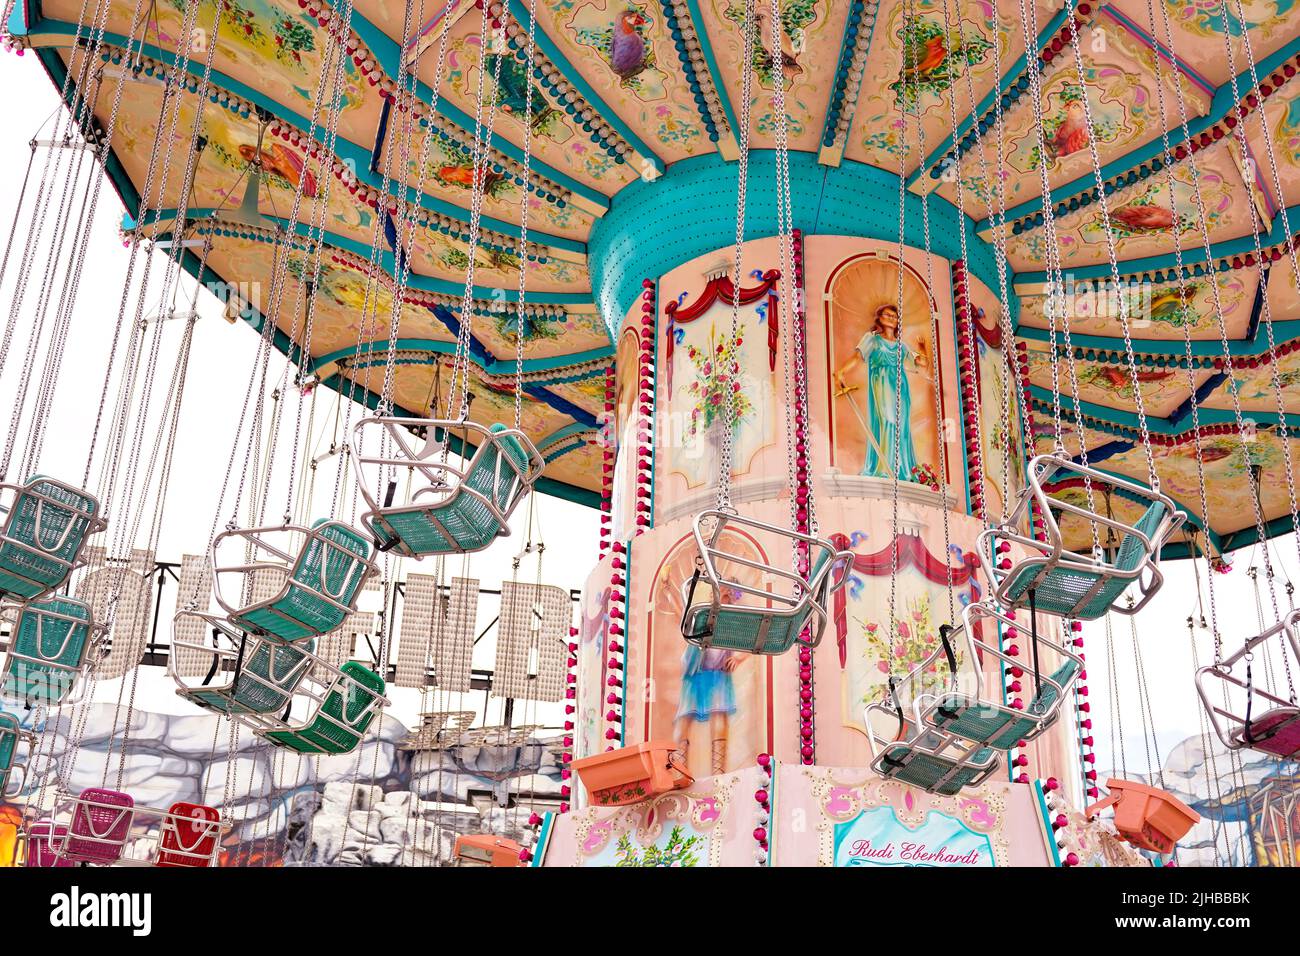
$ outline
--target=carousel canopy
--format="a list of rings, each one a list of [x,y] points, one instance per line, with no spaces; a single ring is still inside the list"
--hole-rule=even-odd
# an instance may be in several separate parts
[[[503,41],[483,46],[483,17],[472,2],[405,4],[367,0],[332,8],[320,0],[204,0],[190,23],[182,0],[114,1],[104,22],[79,26],[76,0],[19,0],[10,24],[70,102],[79,81],[101,132],[113,129],[108,171],[134,226],[160,239],[211,237],[210,253],[187,249],[185,265],[259,329],[275,269],[287,269],[290,283],[276,314],[277,345],[330,385],[377,396],[385,370],[393,292],[401,293],[393,399],[400,410],[425,416],[448,389],[472,254],[471,390],[476,421],[511,422],[519,325],[523,336],[524,427],[549,463],[540,489],[590,503],[598,497],[601,454],[590,442],[599,426],[613,337],[646,279],[734,241],[744,18],[739,0],[570,0],[535,4],[488,2],[488,15],[504,24]],[[1256,538],[1248,469],[1264,468],[1261,496],[1269,534],[1291,530],[1285,432],[1300,426],[1300,295],[1287,246],[1300,224],[1300,14],[1288,0],[1214,0],[1118,0],[1107,5],[919,0],[784,0],[779,51],[770,50],[769,7],[758,3],[748,234],[774,232],[775,142],[769,92],[779,73],[786,85],[794,225],[806,232],[897,239],[901,175],[909,243],[921,245],[920,197],[929,197],[930,249],[957,260],[965,235],[969,273],[997,292],[997,247],[1005,250],[1009,311],[1017,336],[1028,345],[1030,395],[1039,424],[1063,416],[1068,445],[1082,429],[1092,463],[1121,476],[1147,476],[1132,388],[1141,387],[1163,490],[1196,515],[1200,473],[1239,506],[1215,508],[1211,533],[1221,550]],[[187,152],[200,94],[204,97],[189,197],[179,195],[186,176],[151,177],[156,151]],[[1055,248],[1070,304],[1068,345],[1044,308]],[[321,244],[310,344],[300,335],[305,256]],[[1054,394],[1052,350],[1074,357],[1079,396]],[[529,187],[525,318],[517,319],[522,192]],[[1120,294],[1135,305],[1129,345],[1109,304]],[[1234,399],[1258,432],[1251,453],[1241,450]],[[491,145],[475,191],[475,130]],[[1026,57],[1043,63],[1040,97],[1031,94]],[[1098,202],[1093,146],[1108,197],[1109,229]],[[93,69],[80,62],[96,29],[104,32]],[[161,80],[179,62],[188,80],[178,91]],[[479,106],[483,82],[497,90],[489,116]],[[1191,443],[1194,408],[1210,437]],[[523,56],[532,30],[537,47],[531,76]],[[1051,424],[1038,425],[1041,451],[1054,444]],[[1079,22],[1078,62],[1070,38],[1069,13]],[[904,141],[903,109],[921,120]],[[1234,130],[1245,113],[1245,149]],[[1283,389],[1274,388],[1271,347]]]

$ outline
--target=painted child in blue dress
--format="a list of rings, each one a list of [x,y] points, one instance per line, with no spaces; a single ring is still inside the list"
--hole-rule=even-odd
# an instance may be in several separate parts
[[[738,652],[713,648],[703,649],[689,642],[683,655],[683,672],[674,733],[683,754],[689,760],[689,737],[692,723],[708,723],[711,743],[711,773],[716,774],[725,772],[726,752],[730,716],[737,710],[733,673],[743,660]]]
[[[897,477],[901,480],[911,480],[917,461],[910,425],[911,417],[910,387],[906,373],[909,368],[923,369],[929,366],[928,357],[911,349],[901,338],[898,308],[887,303],[877,309],[872,327],[857,344],[851,357],[835,373],[836,395],[846,395],[856,411],[866,432],[866,447],[861,475],[879,477]],[[850,393],[859,387],[846,384],[845,377],[859,362],[866,363],[867,405],[865,417]]]

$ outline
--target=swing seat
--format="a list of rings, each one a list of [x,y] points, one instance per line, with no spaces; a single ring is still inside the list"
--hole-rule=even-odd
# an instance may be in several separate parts
[[[338,670],[313,717],[302,726],[283,730],[263,731],[265,738],[299,753],[336,755],[350,753],[358,747],[380,704],[384,702],[385,681],[381,676],[357,662],[349,660]]]
[[[183,684],[178,694],[200,706],[224,715],[267,715],[281,712],[288,706],[295,690],[310,669],[312,642],[302,645],[277,644],[266,640],[249,638],[251,645],[245,649],[246,658],[231,682],[223,686],[190,688]],[[214,655],[214,664],[233,655],[237,658],[237,652],[226,652],[218,657]]]
[[[499,867],[519,867],[525,865],[521,858],[524,848],[522,844],[512,840],[490,834],[457,835],[454,851],[460,866]]]
[[[974,602],[962,610],[962,624],[957,628],[940,627],[941,643],[904,679],[907,685],[920,688],[912,695],[916,722],[955,746],[964,740],[1003,751],[1040,735],[1055,722],[1066,693],[1084,668],[1082,660],[1038,634],[1034,619],[1027,630],[986,602]],[[1022,666],[1027,661],[1007,655],[992,642],[976,638],[977,625],[982,636],[985,628],[1006,628],[1008,634],[1029,639],[1033,653],[1034,668],[1037,664],[1037,652],[1045,650],[1061,661],[1050,675],[1033,674],[1036,692],[1022,709],[982,698],[979,690],[984,687],[981,660],[996,659],[1009,666]],[[925,689],[926,675],[941,656],[945,657],[949,676],[944,690],[932,691]],[[954,646],[958,637],[962,637],[966,664],[963,670]]]
[[[1253,749],[1284,759],[1294,759],[1300,756],[1300,708],[1292,707],[1278,707],[1268,711],[1252,721],[1250,725],[1250,739],[1246,739],[1243,731],[1242,742]]]
[[[154,866],[161,867],[207,868],[215,865],[222,826],[219,811],[213,807],[178,801],[172,805],[163,817],[157,853]]]
[[[977,549],[998,605],[1010,609],[1033,606],[1047,613],[1079,620],[1096,620],[1111,610],[1133,614],[1151,600],[1164,579],[1158,568],[1160,548],[1187,517],[1167,497],[1151,489],[1078,464],[1060,456],[1042,455],[1031,461],[1028,485],[1006,526],[981,533]],[[1099,490],[1110,489],[1147,504],[1143,516],[1131,526],[1046,494],[1045,485],[1063,472],[1087,478]],[[1101,525],[1121,535],[1113,562],[1065,550],[1056,512],[1074,515],[1094,526]],[[996,567],[991,557],[997,541],[1018,543],[1033,552],[1009,568]],[[1044,524],[1045,542],[1022,536],[1016,529],[1028,521],[1031,503],[1037,505]],[[1122,594],[1135,583],[1141,596],[1131,609],[1116,605]]]
[[[0,712],[0,796],[8,797],[15,796],[21,790],[22,782],[16,790],[10,792],[8,787],[13,770],[25,768],[18,761],[19,745],[24,742],[28,743],[29,753],[34,751],[34,739],[31,734],[23,730],[17,717],[6,712]]]
[[[1300,758],[1300,705],[1294,697],[1287,699],[1258,684],[1258,672],[1252,678],[1251,661],[1258,648],[1265,646],[1277,670],[1290,674],[1300,667],[1300,611],[1291,611],[1281,622],[1248,640],[1239,650],[1218,662],[1200,668],[1196,675],[1197,692],[1217,736],[1228,750],[1251,749],[1283,759]]]
[[[1021,710],[954,693],[946,696],[923,714],[922,721],[936,729],[966,740],[980,743],[997,750],[1006,750],[1016,746],[1021,740],[1030,741],[1051,726],[1063,696],[1063,688],[1069,688],[1082,669],[1075,659],[1068,659],[1042,682],[1041,691]]]
[[[468,423],[435,420],[372,418],[359,422],[352,441],[363,493],[370,509],[362,521],[372,533],[379,549],[410,557],[482,551],[498,538],[509,535],[509,517],[531,489],[546,464],[525,433],[496,422],[487,429]],[[441,445],[434,447],[440,458],[433,462],[414,451],[401,433],[415,427],[423,427],[427,434],[476,431],[479,445],[463,469],[441,459]],[[362,454],[360,436],[362,429],[378,423],[384,425],[400,454],[384,457]],[[402,468],[415,469],[425,483],[403,504],[394,507],[389,500],[396,489],[396,476]],[[364,479],[367,471],[392,474],[383,495],[374,495]]]
[[[26,603],[19,607],[12,631],[14,636],[0,681],[0,696],[29,705],[59,706],[70,702],[79,678],[84,675],[95,632],[90,606],[81,601],[61,596]]]
[[[129,794],[95,787],[83,791],[75,801],[70,825],[64,841],[62,853],[63,858],[74,863],[108,865],[120,860],[129,832],[134,821],[134,800]]]
[[[88,538],[106,528],[106,523],[99,515],[99,503],[94,497],[81,490],[42,475],[34,475],[23,485],[0,485],[0,496],[15,495],[7,508],[0,506],[5,515],[0,531],[0,596],[29,601],[50,594],[64,584],[72,572],[83,563],[81,557]]]
[[[926,746],[926,738],[922,737],[919,741],[902,741],[890,744],[872,764],[872,768],[882,776],[902,782],[929,792],[952,797],[965,788],[979,785],[997,769],[999,762],[997,753],[990,747],[973,748],[970,752],[959,757],[946,756]]]
[[[1202,818],[1174,796],[1159,788],[1120,779],[1108,779],[1107,784],[1109,795],[1085,810],[1085,816],[1091,820],[1105,807],[1114,806],[1114,825],[1121,838],[1136,847],[1161,854],[1171,853],[1176,843]]]
[[[212,544],[215,598],[236,627],[284,642],[302,641],[337,629],[355,608],[355,602],[366,579],[375,571],[369,540],[343,523],[321,518],[309,529],[293,527],[263,528],[223,532]],[[232,605],[223,596],[222,580],[229,574],[239,575],[241,587],[255,570],[285,573],[285,565],[289,568],[284,583],[272,597],[246,606]],[[269,556],[274,560],[223,566],[217,561],[218,546],[228,541],[251,547],[260,556]],[[269,542],[269,534],[304,535],[301,547],[292,555]]]
[[[37,868],[71,868],[75,864],[63,856],[63,846],[68,833],[68,826],[48,820],[41,820],[32,824],[26,835],[26,853],[25,866]]]
[[[690,786],[695,780],[687,771],[684,758],[677,744],[670,741],[657,740],[627,746],[573,761],[572,767],[582,781],[593,804],[599,806],[619,806],[637,803],[668,792]]]
[[[703,567],[683,586],[685,610],[680,628],[685,640],[703,647],[767,655],[784,654],[797,642],[814,648],[820,641],[827,622],[826,605],[831,595],[846,584],[853,556],[851,551],[838,551],[829,542],[717,509],[700,514],[695,521],[695,535]],[[793,543],[807,546],[811,568],[807,578],[791,571],[762,564],[747,556],[728,552],[721,547],[724,530],[776,534]],[[774,589],[762,590],[739,580],[733,567],[748,568],[774,580]],[[696,601],[695,591],[702,579],[711,589],[707,604]],[[761,605],[723,602],[731,594],[743,601],[745,595],[765,602]],[[702,526],[713,521],[713,530],[706,534]]]

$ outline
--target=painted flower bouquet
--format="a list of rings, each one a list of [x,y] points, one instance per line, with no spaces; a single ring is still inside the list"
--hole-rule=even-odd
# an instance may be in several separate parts
[[[728,421],[729,413],[735,412],[729,419],[732,427],[752,411],[752,402],[742,389],[740,378],[740,361],[743,336],[738,332],[734,338],[727,336],[717,337],[712,329],[706,347],[691,345],[687,347],[687,356],[694,369],[695,377],[687,386],[687,393],[694,400],[687,429],[687,437],[693,437],[702,431],[707,431],[717,420]]]

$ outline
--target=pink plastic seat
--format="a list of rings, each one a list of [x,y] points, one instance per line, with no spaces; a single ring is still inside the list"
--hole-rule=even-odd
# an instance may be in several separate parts
[[[61,855],[61,850],[68,831],[67,826],[60,824],[56,825],[47,819],[32,824],[27,835],[26,867],[53,868],[71,868],[74,864]]]
[[[93,788],[84,790],[76,802],[69,831],[65,842],[63,856],[70,861],[105,865],[116,862],[122,854],[129,831],[133,822],[134,799],[128,794],[111,790]]]

